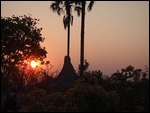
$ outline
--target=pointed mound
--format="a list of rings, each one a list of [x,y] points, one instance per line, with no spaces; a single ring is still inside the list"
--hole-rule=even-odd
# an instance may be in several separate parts
[[[58,85],[62,85],[62,86],[67,88],[72,86],[74,82],[77,78],[77,74],[76,74],[72,64],[71,65],[71,60],[69,56],[65,56],[64,60],[64,64],[62,69],[57,78],[57,81]]]

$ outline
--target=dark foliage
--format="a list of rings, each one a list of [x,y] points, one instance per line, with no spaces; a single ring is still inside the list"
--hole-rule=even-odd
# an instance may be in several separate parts
[[[132,68],[132,70],[129,70],[134,72],[132,77],[127,79],[122,79],[123,74],[121,70],[121,72],[117,72],[110,77],[104,78],[104,76],[100,70],[92,71],[86,71],[85,76],[77,79],[73,87],[63,91],[64,90],[56,90],[57,87],[52,87],[55,83],[53,79],[48,79],[45,81],[41,81],[40,85],[41,84],[49,84],[48,87],[40,87],[36,85],[37,88],[33,88],[29,90],[25,93],[20,93],[20,97],[26,106],[20,110],[25,111],[32,111],[59,112],[148,112],[149,110],[149,85],[148,72],[143,78],[142,74],[139,78],[138,83],[137,80],[133,78],[136,76],[134,71],[139,71],[136,69]],[[128,67],[134,67],[129,65],[126,69],[130,68]],[[141,73],[145,73],[144,71],[140,71]],[[116,74],[117,77],[115,77]]]
[[[7,90],[10,86],[15,85],[22,87],[23,83],[24,85],[27,79],[25,75],[24,68],[25,67],[24,60],[30,59],[31,60],[37,59],[38,60],[43,61],[46,57],[47,52],[43,46],[43,49],[39,43],[44,41],[44,39],[41,35],[41,32],[42,28],[38,28],[36,27],[37,23],[40,20],[36,19],[33,19],[30,14],[29,16],[23,15],[25,16],[19,16],[5,17],[1,17],[1,88],[3,92],[7,92],[4,90]],[[35,78],[31,78],[31,75],[29,75],[28,78],[33,79]]]

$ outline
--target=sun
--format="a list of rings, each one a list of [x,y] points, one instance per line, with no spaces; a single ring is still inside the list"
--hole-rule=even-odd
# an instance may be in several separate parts
[[[30,64],[31,67],[34,68],[37,66],[37,62],[33,60],[32,60]]]

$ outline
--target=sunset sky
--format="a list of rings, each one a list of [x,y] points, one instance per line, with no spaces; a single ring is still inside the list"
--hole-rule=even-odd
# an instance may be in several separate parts
[[[86,12],[85,23],[85,59],[90,63],[89,70],[100,70],[106,75],[110,75],[115,72],[130,65],[134,66],[135,68],[139,68],[144,69],[144,65],[149,65],[149,1],[119,1],[121,2],[115,1],[96,1],[93,8],[91,12]],[[6,17],[4,16],[10,17],[13,15],[17,16],[28,15],[28,13],[33,15],[31,17],[35,18],[40,19],[38,26],[43,28],[42,35],[45,39],[43,43],[42,42],[42,47],[46,47],[48,53],[47,58],[53,66],[53,70],[58,70],[60,71],[63,65],[64,61],[64,57],[67,52],[67,30],[65,30],[62,22],[63,16],[59,16],[50,9],[51,1],[1,1],[1,16]],[[80,36],[81,18],[74,12],[74,20],[73,25],[71,29],[70,51],[71,61],[76,71],[80,62]]]

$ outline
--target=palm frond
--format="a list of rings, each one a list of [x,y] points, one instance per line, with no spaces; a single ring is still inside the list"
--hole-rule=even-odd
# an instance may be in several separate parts
[[[87,9],[89,10],[87,11],[91,11],[94,4],[94,1],[90,1],[90,2]]]
[[[82,1],[70,1],[76,4],[74,5],[79,5],[79,7],[82,3]]]
[[[64,16],[63,19],[64,29],[66,29],[68,25],[68,16]]]
[[[73,16],[71,14],[70,21],[71,25],[73,25]]]
[[[78,6],[77,5],[74,9],[74,11],[76,11],[78,16],[82,15],[81,14],[82,8]]]
[[[52,8],[53,12],[57,12],[58,16],[59,15],[63,12],[62,6],[61,8],[62,2],[63,1],[54,1],[56,2],[52,2],[51,6],[50,4],[50,8],[51,10]]]
[[[57,13],[59,16],[62,14],[63,10],[62,8],[58,8]]]

